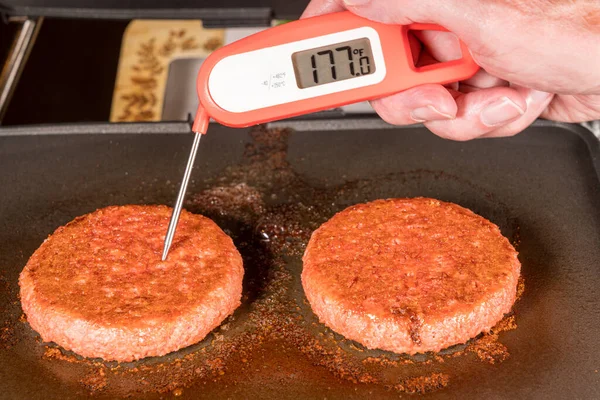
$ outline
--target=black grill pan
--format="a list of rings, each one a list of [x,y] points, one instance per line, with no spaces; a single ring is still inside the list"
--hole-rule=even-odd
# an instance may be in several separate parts
[[[333,399],[406,397],[408,392],[424,392],[431,398],[548,399],[600,399],[600,219],[599,144],[592,134],[577,126],[538,122],[514,138],[479,140],[461,143],[439,139],[421,127],[373,129],[363,122],[321,121],[318,125],[296,120],[296,130],[267,140],[256,133],[213,126],[202,143],[189,190],[190,199],[201,199],[185,206],[214,218],[232,237],[244,255],[247,278],[243,307],[203,342],[166,357],[121,365],[81,361],[64,352],[71,362],[48,357],[51,352],[20,318],[17,276],[35,249],[57,227],[83,214],[108,205],[133,203],[172,204],[192,138],[187,124],[54,126],[0,129],[0,398],[81,399],[93,393],[98,399],[125,396],[152,398],[179,395],[183,398],[322,398]],[[461,345],[440,356],[428,355],[409,358],[365,349],[344,339],[320,325],[305,303],[298,277],[301,270],[300,253],[308,229],[348,205],[381,197],[429,196],[462,204],[498,224],[519,250],[526,290],[513,309],[517,328],[498,334],[509,355],[503,362],[483,362]],[[242,182],[271,193],[266,202],[273,222],[282,216],[278,239],[264,219],[252,224],[238,208],[213,209],[197,195],[206,189]],[[200,359],[228,341],[235,344],[212,358],[210,369]],[[370,359],[391,361],[389,366],[368,367]],[[265,240],[281,241],[282,258]],[[289,225],[291,213],[300,217],[297,228]],[[262,164],[261,177],[246,172]],[[431,380],[420,386],[414,383],[419,375]],[[261,326],[264,321],[285,321],[280,325]],[[93,378],[100,369],[106,372],[105,378]],[[260,179],[271,176],[272,186]]]

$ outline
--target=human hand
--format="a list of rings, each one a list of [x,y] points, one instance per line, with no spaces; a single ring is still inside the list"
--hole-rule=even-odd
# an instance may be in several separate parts
[[[417,65],[426,63],[432,59],[443,62],[461,57],[457,36],[469,47],[474,59],[482,68],[475,76],[458,84],[444,86],[435,84],[422,85],[391,96],[371,101],[373,108],[387,122],[399,125],[421,122],[438,136],[456,140],[467,140],[479,137],[497,137],[514,135],[528,126],[538,117],[556,121],[579,122],[600,119],[600,3],[596,0],[531,0],[527,1],[513,0],[311,0],[302,18],[346,10],[369,19],[391,24],[436,23],[455,33],[427,31],[413,33],[423,44]]]

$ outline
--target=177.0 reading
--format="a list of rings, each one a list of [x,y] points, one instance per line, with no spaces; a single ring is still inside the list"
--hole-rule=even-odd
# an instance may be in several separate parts
[[[367,38],[358,39],[294,53],[292,57],[297,83],[299,88],[305,88],[353,78],[374,73],[375,69],[370,43]]]

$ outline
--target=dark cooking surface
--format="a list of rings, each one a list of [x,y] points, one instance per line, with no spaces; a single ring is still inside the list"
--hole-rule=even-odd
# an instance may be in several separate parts
[[[173,202],[192,135],[99,135],[0,137],[0,311],[0,393],[9,398],[75,398],[85,396],[102,378],[83,379],[94,368],[107,375],[109,384],[95,394],[100,398],[127,394],[128,381],[141,397],[159,398],[157,377],[165,376],[162,386],[185,398],[257,398],[397,398],[406,393],[411,378],[425,376],[438,381],[439,390],[424,384],[434,398],[598,398],[600,394],[600,292],[600,210],[600,185],[591,157],[598,157],[598,142],[589,141],[594,147],[591,153],[579,128],[541,124],[514,138],[459,143],[440,140],[421,128],[290,133],[289,137],[254,138],[263,149],[244,148],[253,141],[246,131],[212,126],[201,146],[186,207],[211,216],[233,236],[245,259],[248,279],[244,304],[231,321],[202,343],[166,357],[111,369],[102,364],[75,363],[42,357],[45,350],[25,323],[19,321],[17,276],[29,257],[51,231],[77,216],[110,204]],[[506,236],[518,245],[526,291],[515,307],[516,329],[500,333],[498,342],[505,346],[510,357],[492,364],[480,360],[472,353],[453,349],[440,359],[430,355],[408,359],[381,352],[366,350],[334,335],[317,323],[304,302],[298,278],[301,268],[298,252],[306,238],[302,231],[350,204],[383,197],[428,196],[461,204],[498,224]],[[252,199],[268,194],[263,208],[222,206],[222,215],[211,201],[240,182],[251,186],[234,186]],[[171,371],[200,364],[205,356],[222,367],[176,375]],[[368,367],[365,358],[385,356],[398,365]],[[143,372],[133,371],[136,366],[154,373],[152,383],[143,386]],[[292,254],[283,258],[270,247],[275,241]],[[270,333],[263,337],[253,337],[248,326]],[[227,351],[215,351],[224,343],[238,343]],[[263,343],[253,347],[248,344],[263,339]],[[275,184],[270,188],[265,177]]]

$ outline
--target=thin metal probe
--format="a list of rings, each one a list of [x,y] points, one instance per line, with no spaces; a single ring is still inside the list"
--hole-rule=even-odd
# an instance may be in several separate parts
[[[203,133],[195,133],[194,139],[190,153],[176,201],[173,210],[165,238],[162,256],[162,261],[166,261],[174,237],[179,220],[184,199],[196,156],[201,138]]]

